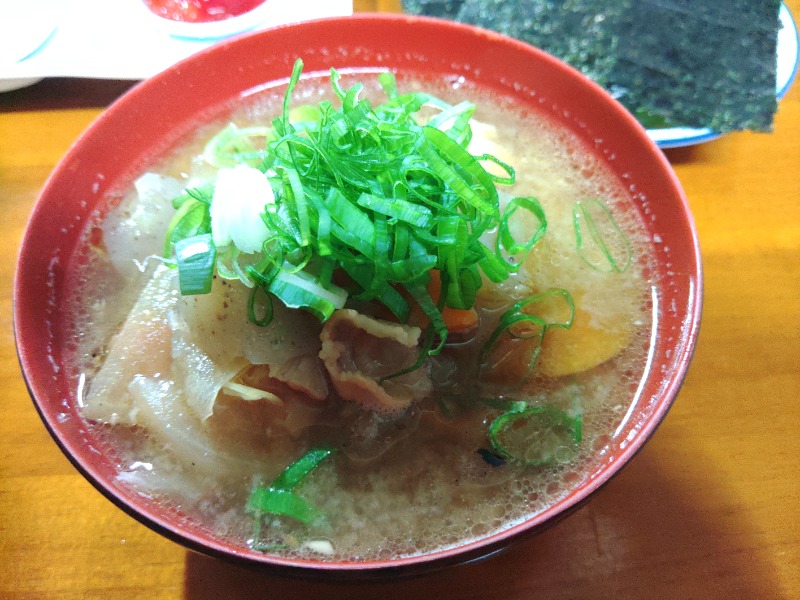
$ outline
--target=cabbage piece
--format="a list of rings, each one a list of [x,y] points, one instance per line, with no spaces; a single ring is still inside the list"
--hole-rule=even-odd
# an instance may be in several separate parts
[[[182,297],[179,302],[178,312],[202,349],[214,361],[225,363],[242,356],[251,364],[282,364],[297,356],[318,354],[321,344],[319,339],[320,325],[318,320],[304,311],[288,309],[278,300],[273,301],[274,318],[267,327],[259,327],[248,320],[248,301],[251,290],[239,281],[215,277],[210,294]],[[259,305],[255,309],[260,312],[263,306]]]
[[[148,463],[135,462],[125,470],[120,472],[115,479],[125,485],[134,488],[138,494],[146,497],[163,496],[180,497],[184,500],[193,503],[198,502],[206,490],[199,489],[188,473],[174,468],[163,468],[159,465]]]
[[[116,270],[127,280],[132,280],[141,272],[140,264],[149,256],[162,254],[165,235],[174,212],[171,200],[183,193],[184,184],[176,179],[153,173],[146,173],[134,182],[134,198],[126,198],[105,216],[102,227],[104,244],[110,259]]]
[[[173,329],[172,349],[173,365],[172,372],[176,380],[182,383],[188,405],[203,422],[213,414],[213,407],[221,388],[235,377],[238,373],[249,364],[242,358],[237,356],[223,362],[215,361],[204,351],[184,321],[175,313],[170,314],[170,323]]]
[[[234,447],[221,449],[195,414],[187,410],[182,398],[184,392],[175,382],[137,375],[130,383],[128,388],[137,410],[138,422],[146,428],[151,438],[158,441],[186,469],[202,474],[217,477],[222,476],[237,480],[257,473],[266,477],[274,476],[279,469],[268,472],[263,462],[244,448],[238,453]]]
[[[137,376],[158,378],[173,377],[186,392],[188,405],[203,421],[212,414],[215,400],[220,388],[248,364],[245,360],[234,355],[223,361],[215,361],[203,350],[176,311],[179,297],[176,287],[175,272],[167,267],[159,265],[145,286],[119,332],[109,341],[109,351],[100,369],[92,378],[84,403],[83,414],[90,419],[107,423],[137,424],[138,420],[127,385]]]
[[[301,311],[290,310],[275,301],[275,317],[270,327],[259,327],[248,321],[247,314],[248,289],[242,283],[215,279],[210,295],[183,297],[178,293],[175,271],[163,265],[158,265],[136,301],[118,333],[109,342],[105,360],[93,377],[83,400],[83,414],[89,419],[105,423],[137,424],[137,418],[126,385],[137,375],[160,378],[173,377],[186,392],[188,405],[201,420],[212,415],[215,400],[220,388],[249,364],[274,364],[290,372],[300,357],[317,355],[321,347],[319,336],[320,326],[314,317]]]

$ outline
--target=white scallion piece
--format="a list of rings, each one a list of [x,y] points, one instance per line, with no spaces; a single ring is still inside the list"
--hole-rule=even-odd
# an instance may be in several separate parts
[[[229,168],[223,168],[218,171],[210,211],[214,244],[219,247],[233,243],[241,252],[252,253],[259,252],[270,233],[261,217],[266,205],[275,203],[274,193],[265,174],[255,168],[245,165],[239,165]]]
[[[321,539],[319,540],[310,540],[306,541],[302,544],[302,548],[305,549],[310,550],[316,553],[331,556],[334,554],[334,549],[332,543],[327,540]]]

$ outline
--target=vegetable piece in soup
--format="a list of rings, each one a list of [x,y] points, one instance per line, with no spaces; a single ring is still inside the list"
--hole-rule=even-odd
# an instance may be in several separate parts
[[[328,560],[370,560],[430,553],[502,530],[543,510],[590,476],[631,404],[644,371],[651,326],[648,246],[629,195],[604,164],[558,123],[468,86],[453,91],[440,83],[406,81],[400,86],[388,72],[362,83],[332,70],[330,80],[302,79],[299,61],[282,98],[268,91],[235,108],[152,165],[88,230],[73,285],[74,377],[83,381],[82,415],[121,464],[120,482],[186,513],[220,538],[260,552]]]

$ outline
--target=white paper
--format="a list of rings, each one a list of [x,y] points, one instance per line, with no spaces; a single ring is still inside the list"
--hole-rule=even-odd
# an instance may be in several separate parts
[[[221,39],[195,40],[175,37],[142,7],[142,0],[0,0],[0,80],[17,80],[57,76],[139,80],[146,78],[215,43]],[[249,31],[316,18],[352,15],[352,0],[267,0],[266,19]]]

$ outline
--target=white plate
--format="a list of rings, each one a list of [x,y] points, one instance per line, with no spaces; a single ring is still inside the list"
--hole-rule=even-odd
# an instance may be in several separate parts
[[[12,65],[32,56],[48,43],[57,30],[60,17],[59,7],[55,0],[43,0],[36,3],[14,3],[3,7],[3,16],[0,20],[0,65]],[[0,79],[0,92],[16,89],[30,85],[40,80],[40,77],[22,77],[19,78]]]
[[[777,63],[776,94],[778,99],[782,98],[786,93],[791,85],[798,69],[798,28],[791,14],[786,5],[782,4],[780,11],[781,28],[778,34],[777,45]],[[662,148],[673,148],[698,144],[719,138],[721,134],[706,128],[702,129],[675,127],[677,128],[649,129],[647,134]]]
[[[12,3],[8,6],[3,6],[3,15],[0,21],[0,64],[11,64],[24,60],[37,52],[42,46],[46,44],[57,28],[60,18],[60,12],[53,0],[34,3]]]
[[[211,45],[224,36],[315,18],[351,15],[353,0],[269,0],[246,15],[196,27],[189,24],[173,23],[152,14],[139,0],[0,0],[0,77],[0,91],[17,88],[46,77],[78,77],[133,80],[144,79]],[[11,13],[20,24],[12,24],[5,6],[7,2],[15,9]],[[180,25],[190,25],[187,32]]]

